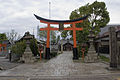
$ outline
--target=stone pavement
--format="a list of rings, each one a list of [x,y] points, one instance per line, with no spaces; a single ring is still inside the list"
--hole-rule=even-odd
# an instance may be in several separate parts
[[[19,63],[13,63],[9,62],[9,59],[7,59],[4,57],[0,57],[0,67],[1,67],[5,70],[7,70],[15,67],[19,65]]]
[[[23,64],[9,70],[4,71],[0,72],[0,80],[74,80],[72,79],[77,80],[112,80],[120,78],[120,71],[108,71],[106,68],[106,67],[110,66],[101,62],[95,63],[84,63],[80,61],[73,61],[72,58],[72,52],[63,52],[65,53],[61,54],[54,58],[50,60],[46,61],[41,61],[37,63],[29,64]]]

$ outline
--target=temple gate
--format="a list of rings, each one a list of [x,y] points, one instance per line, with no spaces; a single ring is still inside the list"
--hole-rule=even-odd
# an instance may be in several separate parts
[[[46,30],[47,32],[47,37],[46,48],[45,59],[50,59],[50,49],[49,44],[50,40],[49,42],[50,38],[50,31],[53,30],[72,30],[73,32],[73,40],[74,44],[73,51],[73,59],[78,59],[78,54],[76,40],[76,30],[80,30],[80,31],[84,29],[82,28],[76,28],[75,24],[78,23],[82,23],[85,18],[86,20],[87,16],[80,18],[72,20],[52,20],[43,18],[38,16],[34,14],[35,17],[39,20],[40,20],[41,23],[43,23],[47,24],[47,27],[46,28],[42,28],[39,30]],[[50,24],[58,24],[59,26],[59,28],[52,28],[51,29]],[[70,28],[64,28],[64,24],[72,24],[72,27]]]

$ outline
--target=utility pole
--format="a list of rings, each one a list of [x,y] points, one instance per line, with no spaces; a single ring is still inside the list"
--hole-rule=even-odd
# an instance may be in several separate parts
[[[51,17],[51,2],[49,2],[49,20]]]
[[[51,2],[49,2],[49,20],[51,17]],[[51,31],[50,33],[50,51],[51,49]]]
[[[33,29],[33,36],[34,34],[34,27]]]

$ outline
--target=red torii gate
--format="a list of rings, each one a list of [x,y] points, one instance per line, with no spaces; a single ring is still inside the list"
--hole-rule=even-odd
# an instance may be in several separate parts
[[[83,28],[76,28],[75,25],[76,23],[80,23],[84,21],[83,20],[87,18],[87,16],[77,19],[71,20],[53,20],[45,19],[34,14],[35,17],[39,20],[41,21],[39,22],[46,23],[48,26],[46,28],[42,28],[39,30],[46,30],[47,32],[47,37],[46,50],[45,58],[48,59],[50,59],[50,51],[49,44],[50,40],[49,42],[50,36],[50,30],[73,30],[73,40],[74,44],[73,51],[73,59],[78,59],[78,53],[76,43],[76,30],[83,30]],[[50,24],[59,24],[59,28],[52,28],[51,29]],[[65,24],[72,24],[72,27],[70,28],[64,28],[63,24],[64,25]]]

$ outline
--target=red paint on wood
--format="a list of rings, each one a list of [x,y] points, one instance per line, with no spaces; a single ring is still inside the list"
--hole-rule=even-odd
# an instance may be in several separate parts
[[[48,24],[48,25],[47,29],[48,27],[47,34],[47,42],[46,47],[49,48],[49,44],[50,34],[50,24]]]
[[[74,48],[76,48],[76,32],[75,27],[75,23],[72,24],[73,30],[73,36]]]
[[[63,24],[72,24],[72,27],[70,28],[64,28],[64,30],[73,30],[73,37],[74,47],[75,49],[77,45],[76,42],[76,30],[80,30],[80,31],[84,29],[82,28],[76,28],[75,25],[76,23],[80,23],[84,21],[82,20],[74,22],[67,22]],[[52,28],[51,29],[50,24],[60,24],[56,22],[47,22],[40,20],[40,22],[48,24],[49,25],[45,28],[40,28],[41,31],[46,30],[47,32],[47,40],[46,47],[49,48],[49,44],[50,36],[50,31],[53,30],[59,30],[59,28]]]

